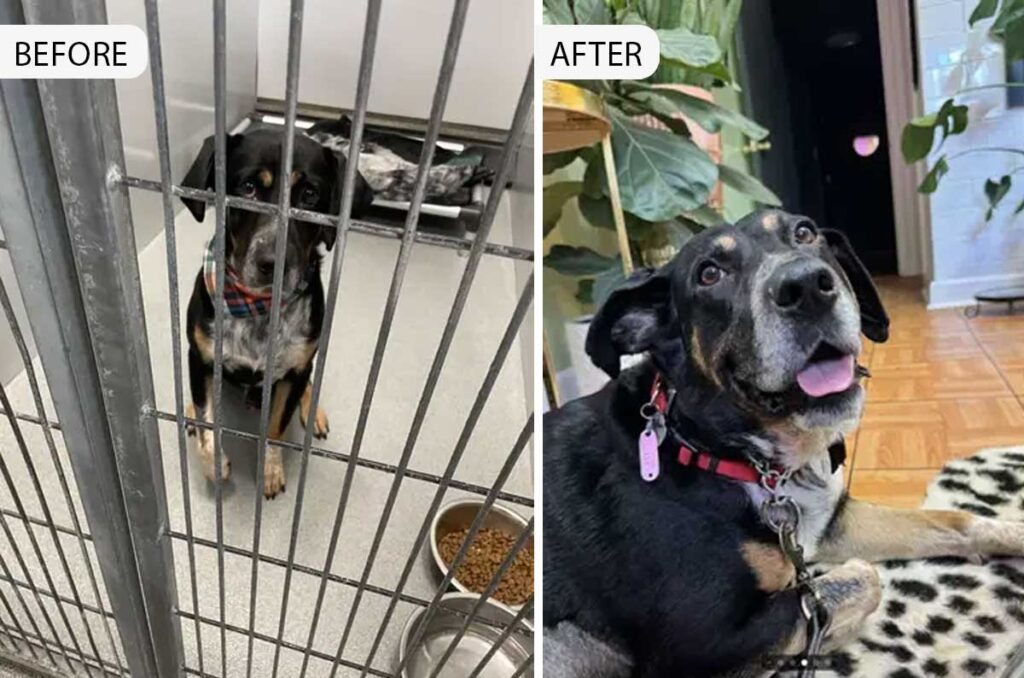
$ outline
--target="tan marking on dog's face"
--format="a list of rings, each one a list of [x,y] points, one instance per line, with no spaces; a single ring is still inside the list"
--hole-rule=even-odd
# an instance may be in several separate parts
[[[273,185],[274,177],[273,173],[267,169],[263,169],[258,173],[258,178],[260,182],[264,188],[269,188]]]
[[[765,230],[771,232],[777,230],[779,223],[779,216],[775,213],[768,213],[762,217],[762,225]]]
[[[735,249],[737,243],[734,237],[730,235],[723,235],[716,238],[713,242],[713,244],[722,250],[727,252]]]
[[[742,544],[741,548],[742,556],[755,575],[759,589],[765,592],[770,593],[784,589],[795,579],[795,568],[778,547],[754,541],[750,541]]]
[[[694,327],[691,337],[691,353],[694,363],[700,372],[717,386],[721,387],[721,383],[717,375],[708,363],[700,337],[698,329]]]
[[[301,177],[301,172],[297,171],[293,171],[290,175],[289,180],[289,186],[294,187]]]

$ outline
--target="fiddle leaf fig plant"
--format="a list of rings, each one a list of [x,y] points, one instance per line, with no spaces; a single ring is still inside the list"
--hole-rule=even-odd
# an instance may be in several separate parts
[[[970,123],[968,106],[957,102],[958,98],[983,89],[1001,89],[1024,87],[1022,83],[1005,82],[963,88],[952,97],[944,101],[936,112],[914,118],[904,126],[901,139],[901,149],[906,162],[911,163],[921,161],[940,151],[948,137],[965,133]],[[969,17],[970,27],[983,20],[994,19],[987,33],[1003,44],[1006,59],[1010,61],[1024,59],[1024,0],[980,0]],[[968,148],[949,155],[944,153],[936,157],[918,188],[919,193],[930,194],[937,190],[944,175],[948,173],[951,162],[965,155],[980,153],[997,153],[1017,155],[1024,159],[1024,147],[1011,145]],[[984,186],[984,193],[987,203],[985,222],[991,221],[995,211],[1012,187],[1012,175],[1024,170],[1024,162],[1000,177],[986,179]],[[1014,217],[1024,211],[1024,199],[1020,200],[1013,212]]]
[[[765,205],[779,205],[777,197],[761,182],[737,168],[720,165],[692,140],[693,124],[714,135],[727,126],[758,142],[768,136],[768,130],[738,113],[686,91],[665,85],[687,85],[700,88],[738,87],[731,76],[730,63],[734,34],[743,0],[544,0],[544,21],[548,24],[643,24],[653,28],[660,38],[661,64],[654,74],[644,80],[578,81],[573,83],[601,96],[612,124],[611,143],[631,253],[635,261],[648,264],[643,253],[679,247],[696,231],[723,220],[707,203],[719,181]],[[550,183],[544,190],[544,235],[555,228],[565,206],[575,203],[584,219],[595,228],[615,230],[603,156],[599,146],[544,156],[545,174],[580,160],[586,165],[583,180]],[[621,258],[604,257],[606,268],[598,270],[601,255],[585,247],[555,245],[543,261],[549,268],[582,281],[577,298],[596,303],[622,278]],[[662,129],[648,123],[651,117],[661,123]]]

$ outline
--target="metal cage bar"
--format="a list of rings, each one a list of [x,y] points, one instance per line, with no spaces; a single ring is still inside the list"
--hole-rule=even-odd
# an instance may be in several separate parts
[[[442,65],[436,86],[410,207],[383,314],[366,382],[350,453],[355,459],[359,456],[380,371],[412,246],[417,231],[419,214],[426,192],[427,173],[440,133],[441,118],[445,108],[469,0],[456,0],[442,58]],[[315,605],[306,647],[312,648],[326,588],[326,574],[331,568],[344,518],[356,466],[350,462],[346,470],[336,512]],[[299,678],[304,676],[308,668],[309,653],[305,652]],[[347,635],[347,629],[343,635],[343,642]],[[331,674],[336,672],[336,662]]]
[[[533,300],[533,277],[532,274],[522,293],[486,375],[451,455],[447,466],[411,548],[411,553],[418,553],[427,539],[430,527],[452,478],[456,470],[499,374]],[[401,574],[372,644],[365,665],[371,665],[383,638],[402,592],[415,564],[415,558],[409,558]],[[499,488],[503,485],[506,477],[499,476],[493,487]]]
[[[97,605],[102,601],[97,578],[85,544],[84,534],[57,449],[50,423],[46,417],[42,396],[32,359],[5,284],[0,279],[0,303],[24,367],[39,422],[68,513],[72,522],[72,532],[78,544],[80,557],[85,566],[90,588]],[[57,533],[57,527],[51,515],[30,458],[26,458],[44,515],[43,522],[50,531],[61,560],[62,567],[78,607],[82,606],[75,579],[70,573],[65,554]],[[122,673],[124,668],[108,620],[103,618],[104,633],[114,654],[114,662]],[[2,405],[11,427],[17,437],[22,437],[17,428],[17,419],[5,396]],[[94,653],[100,655],[87,623],[86,628],[90,635],[90,643]],[[23,513],[22,519],[28,518]]]
[[[357,589],[339,645],[337,655],[341,657],[361,601],[362,591],[368,579],[404,477],[404,470],[410,459],[453,339],[482,255],[482,247],[489,234],[505,184],[511,173],[516,150],[521,140],[532,105],[532,64],[522,90],[511,128],[483,215],[477,235],[478,239],[472,248],[418,403],[395,475],[361,577],[361,586]],[[425,188],[425,169],[422,164],[420,170],[424,175]],[[331,674],[331,678],[336,674],[336,667]]]
[[[71,589],[74,603],[80,614],[90,648],[96,656],[100,655],[82,605],[81,599],[57,531],[52,527],[53,521],[52,515],[29,449],[17,420],[9,414],[8,421],[13,433],[34,490],[37,496],[46,521],[52,526],[49,528],[61,567]],[[41,569],[45,582],[51,591],[58,590],[40,546],[39,541],[31,524],[25,523],[27,537]],[[18,489],[4,456],[0,454],[0,473],[9,492],[19,515],[24,516],[26,512]],[[83,654],[79,640],[62,605],[58,605],[57,609],[75,652]],[[19,562],[26,577],[33,587],[32,580],[24,564],[20,562],[20,553],[6,523],[6,518],[0,518],[9,541],[19,558]],[[12,409],[5,388],[0,384],[0,403],[7,411]],[[92,675],[91,671],[86,666],[86,675]]]
[[[474,239],[419,232],[419,220],[470,1],[455,0],[408,214],[402,228],[352,219],[350,208],[359,164],[351,158],[340,178],[342,201],[337,214],[316,213],[291,207],[288,182],[280,181],[276,204],[227,195],[227,0],[214,0],[214,191],[197,190],[173,184],[157,0],[145,0],[160,181],[125,175],[114,87],[109,81],[56,81],[33,84],[0,84],[5,105],[1,124],[12,111],[24,128],[35,131],[29,142],[0,138],[0,156],[7,145],[20,151],[14,163],[0,159],[0,173],[30,170],[44,177],[44,192],[15,206],[45,226],[31,239],[28,225],[0,240],[0,247],[30,254],[17,276],[42,273],[47,286],[34,293],[44,308],[30,314],[34,332],[56,330],[57,339],[46,336],[40,350],[49,377],[51,362],[58,367],[51,383],[77,398],[94,396],[90,404],[55,395],[60,424],[49,420],[36,391],[36,413],[16,412],[0,389],[0,410],[16,431],[20,421],[41,425],[54,456],[53,429],[89,442],[68,450],[76,476],[95,463],[110,485],[80,490],[93,535],[82,529],[65,485],[73,526],[57,525],[42,496],[41,516],[29,516],[19,501],[16,510],[0,509],[0,527],[19,519],[34,540],[33,528],[45,528],[60,549],[59,535],[73,535],[87,557],[86,540],[94,543],[105,581],[126,577],[105,611],[95,576],[90,577],[96,605],[84,602],[75,587],[68,596],[58,594],[36,547],[50,591],[35,585],[24,565],[25,582],[15,578],[0,554],[0,582],[8,582],[34,628],[14,627],[0,620],[0,636],[81,666],[87,673],[126,674],[108,622],[116,620],[128,669],[136,676],[213,675],[204,661],[203,626],[219,632],[221,677],[228,674],[227,634],[246,637],[246,678],[252,675],[255,640],[274,646],[272,675],[277,676],[282,648],[302,654],[300,675],[305,675],[311,658],[331,663],[332,678],[340,667],[388,677],[372,665],[399,601],[427,608],[420,630],[442,606],[441,599],[495,500],[533,507],[533,499],[502,489],[533,435],[532,413],[490,487],[454,479],[456,470],[534,298],[532,276],[519,297],[441,476],[411,468],[410,462],[483,255],[533,262],[531,250],[488,242],[489,233],[511,172],[532,104],[532,63]],[[321,393],[349,232],[401,240],[350,447],[346,453],[313,446],[311,426],[300,444],[275,439],[270,429],[276,331],[281,322],[280,305],[272,304],[257,435],[223,425],[224,306],[215,302],[212,401],[208,411],[189,417],[184,403],[174,197],[194,198],[214,205],[215,300],[224,295],[227,209],[267,213],[278,226],[271,297],[281,294],[290,219],[337,228],[319,355],[313,364],[310,412],[316,413]],[[361,457],[362,446],[413,245],[417,244],[468,252],[468,257],[396,465]],[[223,482],[214,482],[215,538],[211,541],[193,533],[186,426],[212,437],[215,472],[222,472],[224,434],[257,442],[257,482],[251,550],[225,544]],[[126,313],[143,305],[127,195],[132,188],[161,194],[166,237],[175,411],[155,408],[144,317]],[[453,488],[484,496],[483,506],[440,587],[429,600],[403,591],[447,489]],[[357,468],[392,474],[391,485],[358,580],[330,572]],[[295,562],[310,455],[347,463],[322,568]],[[300,452],[301,466],[286,559],[261,553],[264,466],[270,447]],[[388,588],[368,582],[405,477],[437,486],[396,585]],[[281,175],[289,174],[293,156],[304,1],[291,0]],[[368,0],[350,148],[359,150],[366,119],[382,0]],[[169,529],[157,422],[175,424],[185,517],[184,533]],[[294,571],[318,577],[318,591],[305,644],[285,640],[290,585]],[[334,654],[313,648],[328,583],[356,589]],[[364,662],[343,656],[365,593],[388,597],[387,610]],[[261,564],[284,568],[284,585],[276,635],[257,631],[255,614]],[[244,627],[226,620],[225,554],[250,558],[248,623]],[[34,23],[106,23],[102,0],[85,0],[72,6],[33,7],[27,10]],[[218,618],[202,617],[198,603],[196,548],[216,549]],[[192,611],[179,609],[170,548],[175,539],[186,543]],[[460,638],[532,535],[532,518],[472,611],[465,616]],[[490,652],[473,671],[475,676],[533,612],[532,599],[502,630]],[[85,615],[99,615],[114,653],[113,662],[101,655]],[[185,666],[181,635],[184,622],[194,628],[199,667]],[[50,595],[75,647],[65,647],[42,601]],[[65,605],[81,613],[90,647],[80,647],[64,611]],[[53,639],[41,633],[22,593],[33,593]],[[0,14],[20,14],[20,0],[0,0]],[[56,243],[59,255],[51,265],[37,256]],[[19,622],[6,595],[1,596],[0,609]],[[56,317],[65,303],[74,310],[69,320]],[[0,208],[13,199],[0,185]],[[521,676],[532,664],[532,655],[516,671]],[[34,166],[26,157],[34,147],[38,152]],[[61,549],[61,563],[72,579]],[[452,654],[456,637],[441,663]]]
[[[465,559],[471,546],[482,527],[487,514],[496,500],[497,490],[511,473],[520,456],[527,446],[533,434],[533,415],[531,415],[524,426],[501,470],[492,492],[486,498],[469,528],[461,546],[452,560],[447,572],[438,586],[410,643],[411,646],[416,646],[422,639],[424,632],[438,610],[441,597],[450,586],[455,574]],[[396,667],[395,673],[400,674],[410,658],[408,654]]]
[[[350,228],[353,197],[358,171],[358,161],[345,163],[345,172],[341,179],[341,202],[339,210],[338,232],[325,307],[320,353],[314,371],[309,412],[316,413],[319,406],[324,374],[339,292],[341,271]],[[381,0],[369,0],[363,34],[363,41],[356,92],[350,148],[360,149],[367,111],[381,9]],[[281,644],[283,640],[289,600],[290,584],[293,570],[312,443],[312,427],[307,427],[303,437],[301,462],[296,501],[290,534],[282,601],[277,634],[274,644],[272,678],[276,678],[279,665]],[[347,462],[355,465],[354,459]]]
[[[177,437],[185,524],[185,537],[187,550],[192,609],[198,612],[198,593],[189,480],[189,465],[186,432],[181,354],[180,297],[178,285],[177,242],[172,190],[173,180],[170,156],[170,149],[158,6],[157,0],[145,0],[145,6],[151,79],[153,94],[162,204],[166,239],[172,365],[174,376],[175,420]],[[197,618],[194,625],[200,673],[205,672],[200,625]]]
[[[118,595],[111,599],[127,664],[135,675],[170,676],[179,664],[173,623],[165,618],[175,606],[168,596],[169,559],[164,562],[163,577],[142,578],[139,573],[161,558],[159,506],[152,501],[163,491],[162,479],[134,497],[122,494],[121,467],[135,479],[153,478],[155,456],[146,454],[147,444],[140,439],[139,405],[148,402],[132,388],[120,389],[104,381],[104,375],[134,382],[140,365],[112,365],[110,360],[125,360],[143,333],[132,336],[139,320],[96,322],[104,313],[115,313],[124,288],[114,283],[102,291],[79,285],[80,277],[100,284],[121,279],[122,271],[109,272],[112,261],[90,251],[76,262],[74,242],[104,243],[106,256],[121,249],[122,242],[109,242],[103,236],[122,237],[113,213],[114,204],[106,181],[108,171],[119,167],[113,146],[102,144],[118,137],[112,83],[78,81],[42,82],[6,80],[0,83],[3,101],[0,129],[0,208],[6,217],[5,236],[17,279],[34,281],[21,289],[65,437],[68,458],[77,477],[91,479],[78,487],[94,539],[94,544],[105,582],[116,582]],[[101,5],[90,3],[33,5],[33,21],[40,23],[104,23]],[[57,174],[75,169],[78,182],[95,182],[69,198],[66,215]],[[125,331],[120,355],[95,351],[92,332],[113,340],[112,332]],[[26,20],[18,0],[0,1],[0,22],[18,24]],[[60,145],[56,158],[51,150],[50,135],[53,131]],[[103,121],[95,117],[106,111]]]

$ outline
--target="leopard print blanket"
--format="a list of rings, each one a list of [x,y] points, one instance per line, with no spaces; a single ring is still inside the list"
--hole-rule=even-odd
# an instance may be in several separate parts
[[[868,619],[859,639],[836,654],[836,675],[860,678],[922,678],[1001,677],[1011,657],[1024,641],[1024,559],[993,559],[981,565],[959,558],[935,558],[924,560],[880,563],[883,594],[880,606]],[[1024,447],[985,450],[971,457],[949,462],[930,484],[922,508],[959,509],[990,517],[1024,522]]]

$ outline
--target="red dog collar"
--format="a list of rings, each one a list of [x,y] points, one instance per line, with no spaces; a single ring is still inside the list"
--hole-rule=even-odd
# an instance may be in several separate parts
[[[691,466],[717,475],[744,482],[761,484],[773,490],[779,478],[779,473],[764,474],[749,462],[723,459],[698,449],[684,439],[680,446],[677,457],[678,463],[683,466]],[[651,391],[650,403],[661,415],[667,415],[669,398],[663,377],[658,373],[655,377]],[[782,469],[772,469],[778,471]]]

